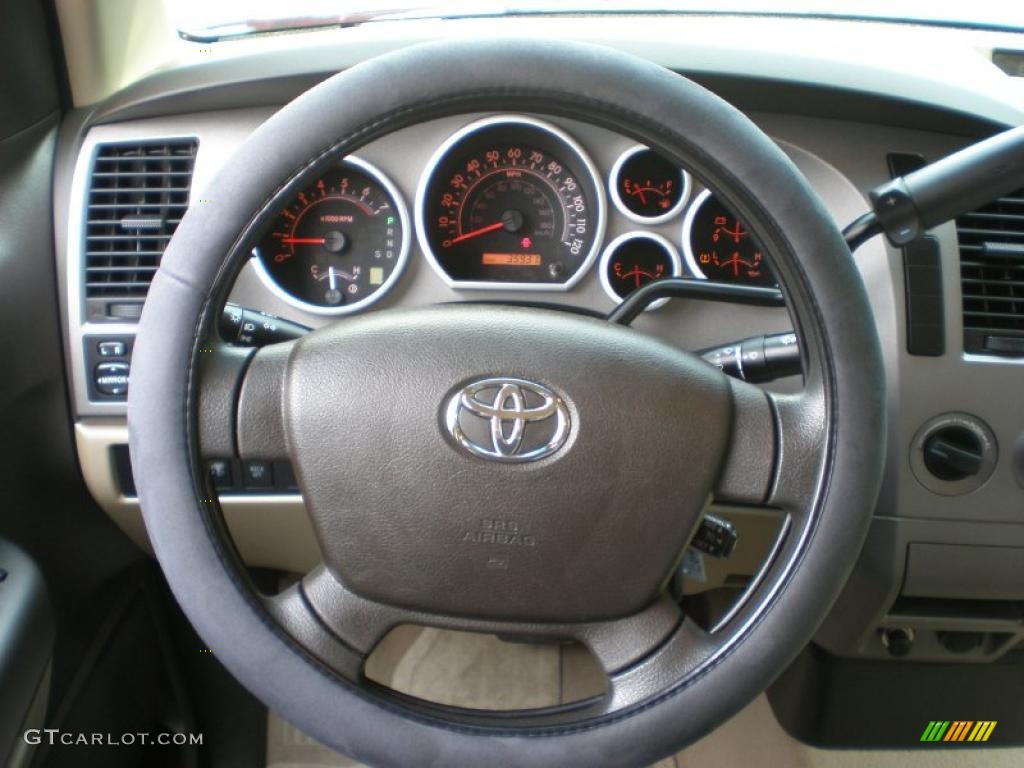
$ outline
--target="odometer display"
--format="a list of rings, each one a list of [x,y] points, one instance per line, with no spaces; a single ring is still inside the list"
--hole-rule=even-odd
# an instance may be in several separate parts
[[[541,266],[543,262],[540,254],[512,253],[484,253],[481,260],[482,264],[492,266]]]
[[[574,284],[594,257],[603,227],[603,203],[598,179],[589,160],[567,135],[547,124],[527,118],[505,117],[482,120],[457,132],[435,155],[420,186],[417,209],[417,231],[425,252],[449,284],[465,287],[511,287],[527,283],[532,287],[565,288]]]

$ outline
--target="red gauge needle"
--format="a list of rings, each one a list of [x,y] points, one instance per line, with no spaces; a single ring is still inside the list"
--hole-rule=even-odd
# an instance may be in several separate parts
[[[485,226],[458,236],[450,240],[450,244],[454,245],[459,242],[483,235],[484,234],[495,231],[504,227],[505,225],[503,221],[499,221],[490,225]]]
[[[281,244],[294,245],[323,245],[327,242],[325,238],[314,238],[310,237],[308,238],[286,237],[281,239]]]

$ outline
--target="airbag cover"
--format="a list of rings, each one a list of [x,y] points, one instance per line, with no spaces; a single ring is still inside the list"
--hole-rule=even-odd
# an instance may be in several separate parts
[[[722,374],[689,354],[608,322],[535,308],[454,306],[371,314],[327,327],[298,341],[289,362],[283,400],[288,447],[329,568],[351,589],[369,599],[436,613],[496,619],[566,622],[631,615],[652,600],[678,560],[708,500],[726,449],[731,417],[730,391]],[[451,436],[446,421],[449,405],[465,386],[487,379],[508,379],[538,385],[519,389],[521,408],[542,408],[539,391],[557,395],[567,423],[565,439],[551,454],[532,461],[504,461],[472,453]],[[527,432],[521,453],[544,442],[544,432]],[[483,429],[469,438],[494,452],[489,430]],[[514,438],[515,419],[502,423],[502,437]],[[484,388],[477,398],[492,403],[497,391]],[[517,408],[515,386],[505,407]]]

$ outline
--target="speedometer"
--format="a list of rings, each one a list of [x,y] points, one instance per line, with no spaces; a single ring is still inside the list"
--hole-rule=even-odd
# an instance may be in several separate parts
[[[503,116],[476,121],[446,140],[429,164],[418,189],[415,224],[422,249],[444,280],[453,287],[569,289],[582,276],[597,254],[603,232],[604,208],[602,189],[592,163],[570,136],[550,125],[527,117]]]

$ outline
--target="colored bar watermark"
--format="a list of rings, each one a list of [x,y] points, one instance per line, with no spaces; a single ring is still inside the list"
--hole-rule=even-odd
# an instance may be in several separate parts
[[[920,742],[987,742],[993,731],[998,721],[930,721],[920,738]]]

